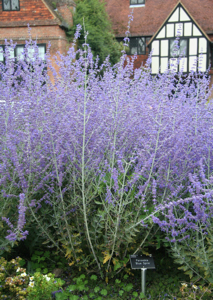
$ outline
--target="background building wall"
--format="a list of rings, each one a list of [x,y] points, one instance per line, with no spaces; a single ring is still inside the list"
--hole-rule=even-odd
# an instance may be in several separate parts
[[[32,40],[37,40],[37,44],[46,44],[46,50],[47,50],[49,42],[51,43],[50,51],[49,52],[51,57],[51,61],[53,66],[58,73],[59,68],[56,64],[54,58],[58,51],[62,54],[66,55],[68,50],[71,45],[67,41],[66,34],[64,30],[57,25],[53,26],[39,26],[31,27],[30,33],[31,33]],[[10,28],[0,28],[0,45],[5,45],[5,39],[9,40],[7,41],[13,40],[14,43],[21,44],[25,44],[25,41],[29,39],[28,27],[17,27],[13,28],[9,27]],[[53,82],[53,77],[50,71],[49,76]]]

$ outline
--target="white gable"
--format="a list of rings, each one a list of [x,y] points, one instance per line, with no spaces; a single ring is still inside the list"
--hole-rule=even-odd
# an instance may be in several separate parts
[[[165,38],[165,26],[164,26],[159,33],[156,38]]]
[[[175,35],[179,34],[178,33],[179,31],[180,36],[183,36],[183,23],[176,23],[175,26]]]
[[[195,24],[194,26],[193,24],[193,35],[197,35],[201,36],[202,35],[200,31]]]
[[[191,36],[192,34],[192,23],[191,22],[189,23],[184,23],[184,36]]]
[[[180,8],[180,21],[190,21],[190,18],[189,17],[183,9],[184,8]]]
[[[166,37],[174,37],[174,24],[167,24],[166,27],[166,33],[167,31]]]
[[[204,38],[199,38],[199,53],[204,53],[205,51],[206,48],[207,50],[207,40]]]
[[[168,21],[169,22],[178,22],[179,20],[179,8],[177,8],[172,15]]]

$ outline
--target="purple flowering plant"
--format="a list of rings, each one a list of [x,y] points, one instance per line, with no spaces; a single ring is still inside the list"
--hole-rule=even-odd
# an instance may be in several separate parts
[[[201,183],[196,177],[202,160],[208,162],[206,171],[209,175],[212,170],[212,117],[213,109],[208,88],[209,79],[200,72],[191,72],[183,84],[181,78],[183,72],[176,73],[172,68],[154,78],[151,74],[151,53],[146,65],[134,71],[134,56],[131,61],[124,51],[119,62],[111,67],[108,57],[99,69],[98,61],[94,62],[92,53],[88,44],[86,32],[84,50],[75,50],[76,39],[66,55],[59,54],[59,58],[55,57],[59,70],[54,70],[48,50],[44,62],[39,58],[36,43],[31,40],[27,41],[22,60],[17,61],[9,56],[9,47],[15,47],[12,41],[6,43],[5,64],[0,64],[0,80],[1,100],[5,102],[0,106],[0,180],[1,216],[5,226],[10,228],[5,236],[8,242],[26,238],[28,233],[26,226],[32,222],[36,222],[42,233],[53,246],[71,260],[70,265],[76,264],[86,266],[95,265],[102,278],[104,270],[109,271],[113,262],[115,271],[129,260],[128,255],[130,247],[137,241],[136,245],[130,253],[134,254],[144,247],[146,241],[159,225],[171,242],[180,241],[187,237],[189,230],[195,230],[199,219],[207,225],[211,214],[204,211],[211,199],[211,191],[208,199],[202,194]],[[28,49],[32,48],[36,50],[30,60]],[[199,195],[193,195],[194,188],[200,190]],[[17,208],[15,213],[9,209],[11,205]],[[80,27],[78,27],[75,38],[79,36]],[[124,48],[129,41],[126,37]]]

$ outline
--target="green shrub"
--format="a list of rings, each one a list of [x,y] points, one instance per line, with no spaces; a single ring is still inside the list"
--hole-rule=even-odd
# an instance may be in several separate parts
[[[15,300],[13,299],[24,300],[27,298],[29,300],[41,300],[39,299],[51,300],[52,298],[51,293],[62,286],[65,283],[60,279],[54,279],[55,275],[50,273],[46,275],[42,275],[40,272],[36,272],[33,276],[28,275],[25,268],[20,268],[20,264],[21,258],[19,257],[8,262],[2,257],[0,260],[0,298],[8,299]]]
[[[209,219],[210,223],[210,227],[206,228],[200,224],[198,224],[198,230],[190,230],[190,238],[177,243],[177,242],[173,243],[170,251],[174,259],[175,263],[182,265],[179,269],[184,270],[185,274],[189,275],[192,281],[195,282],[199,280],[203,283],[209,283],[213,284],[213,240],[212,219]],[[204,234],[204,227],[207,234]]]

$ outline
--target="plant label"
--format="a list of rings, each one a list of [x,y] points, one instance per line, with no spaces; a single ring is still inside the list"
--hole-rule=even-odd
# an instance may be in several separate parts
[[[140,269],[144,268],[149,269],[155,269],[155,266],[153,257],[137,255],[130,255],[130,261],[132,270],[133,269]]]

